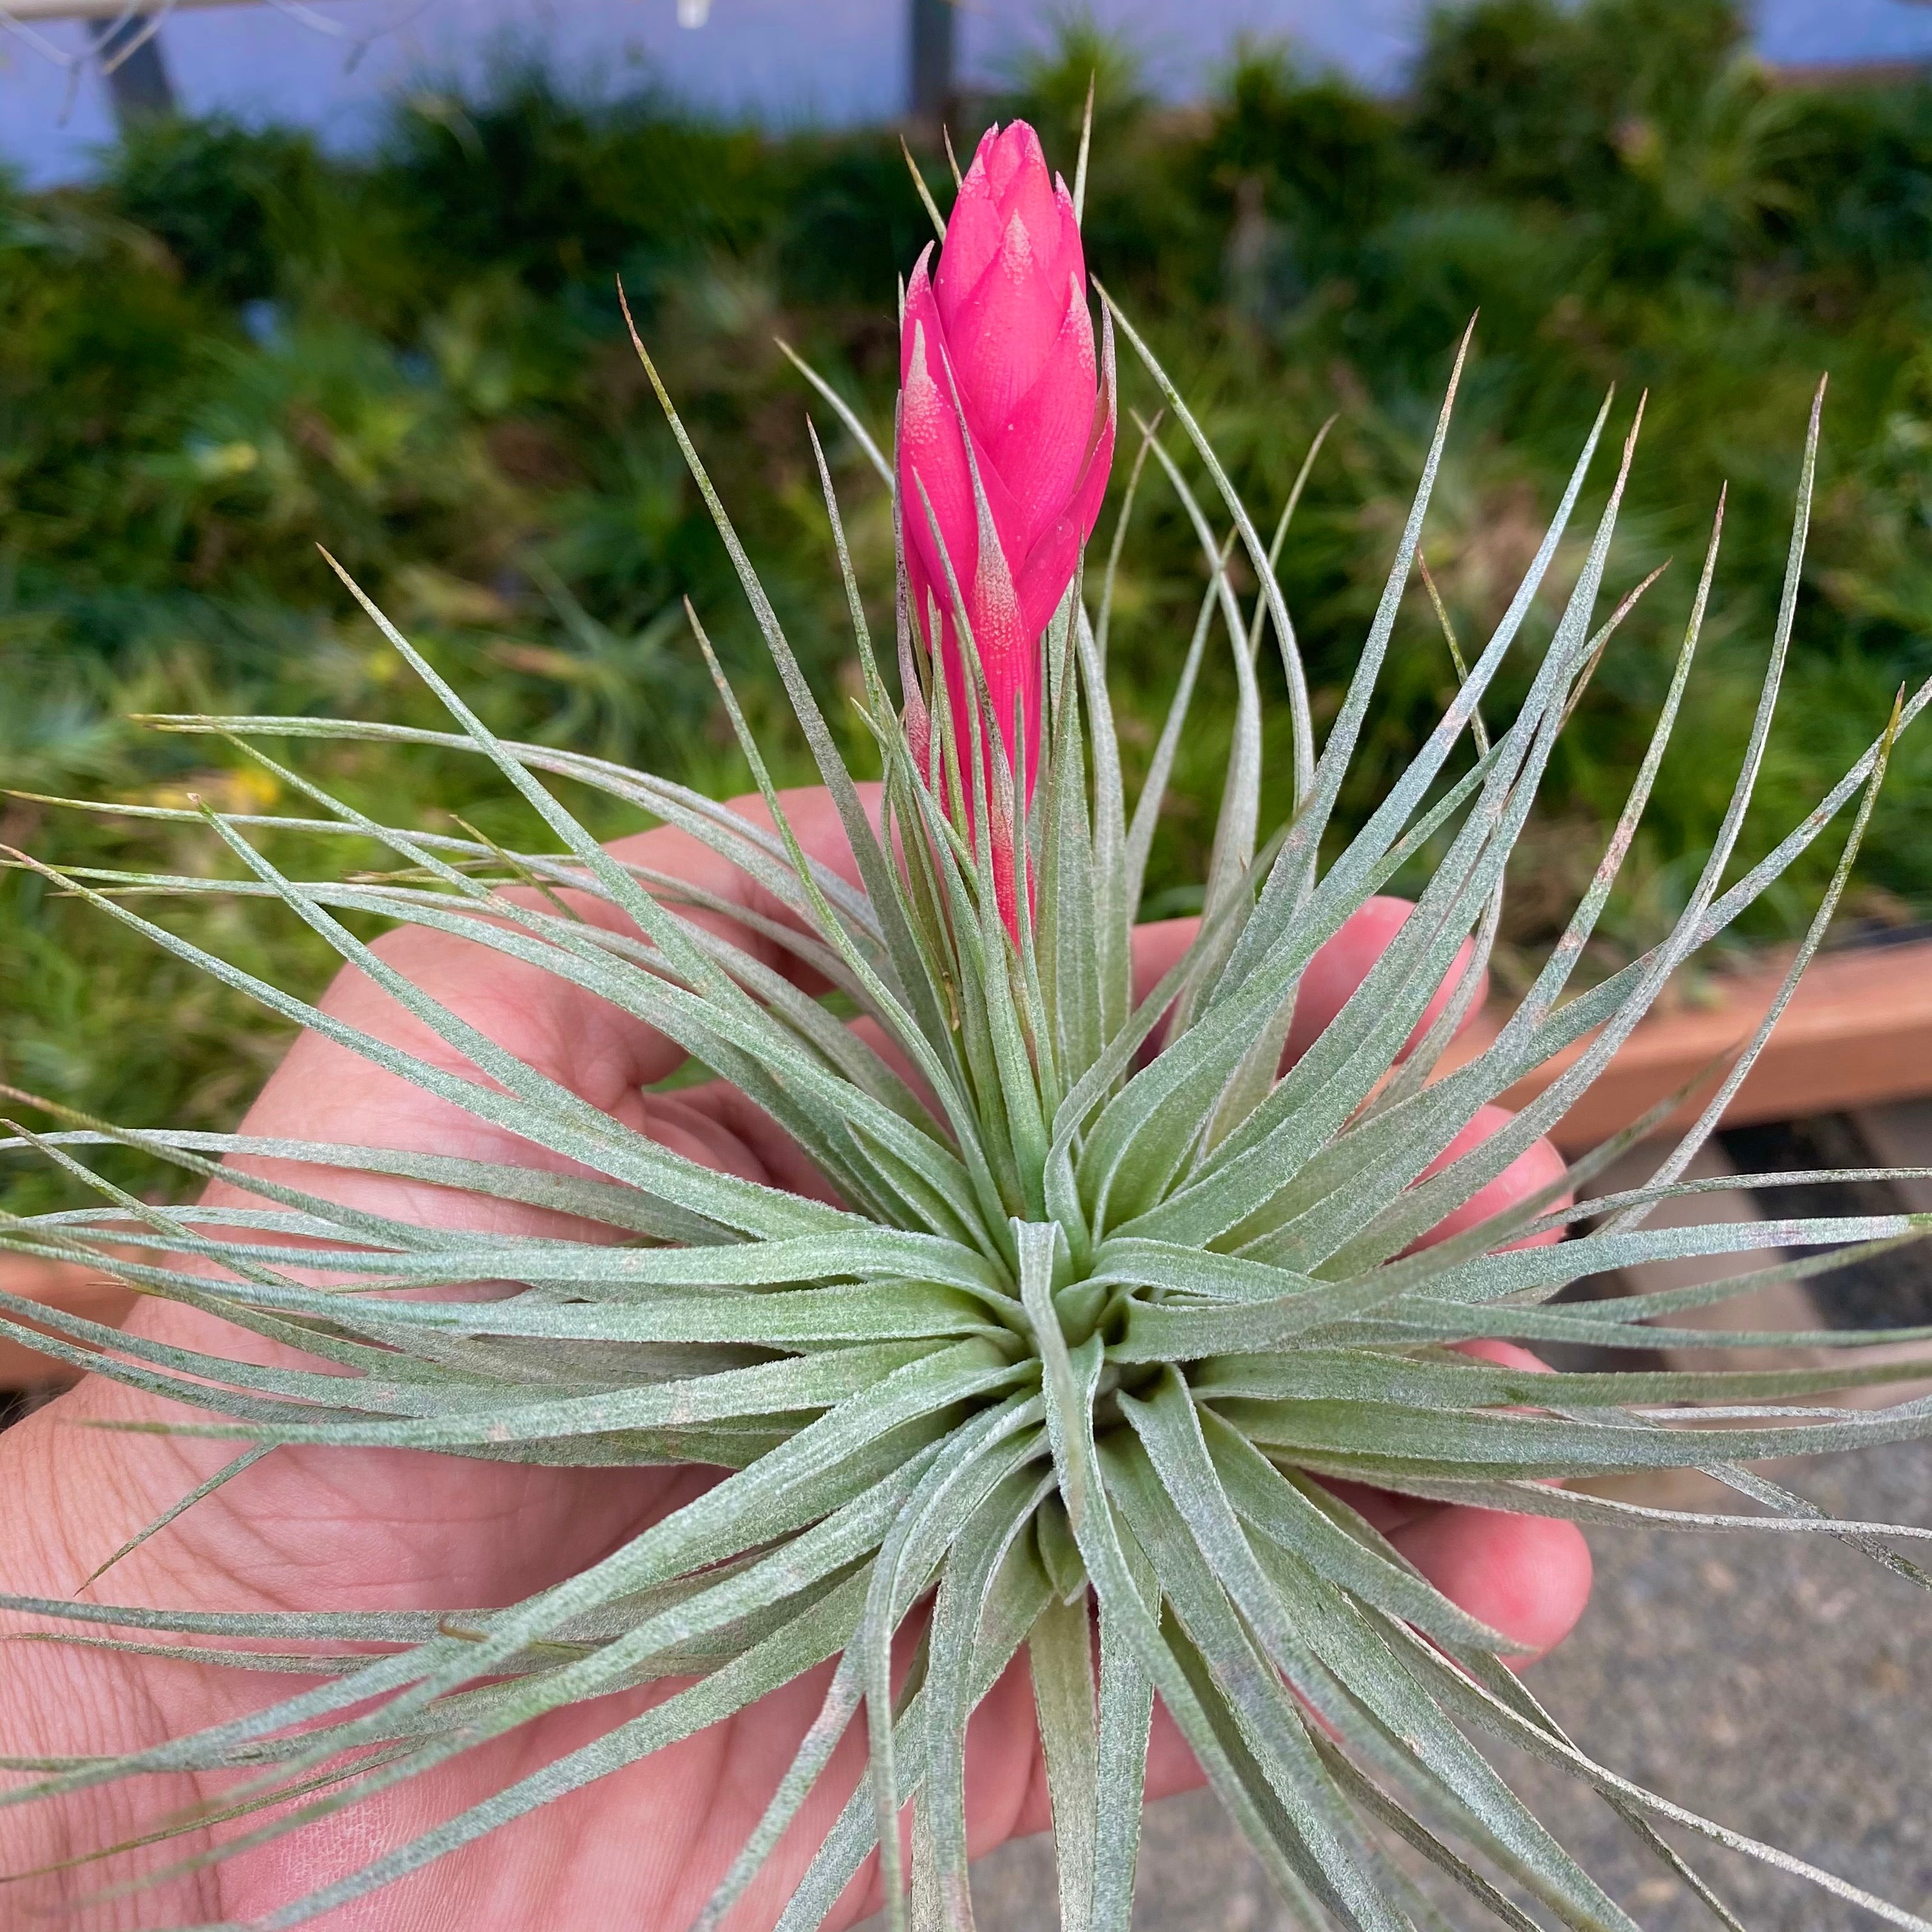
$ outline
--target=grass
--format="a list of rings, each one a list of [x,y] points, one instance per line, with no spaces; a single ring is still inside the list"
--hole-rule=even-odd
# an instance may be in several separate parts
[[[785,740],[725,562],[620,333],[612,280],[619,273],[820,689],[852,675],[802,423],[808,397],[772,341],[792,340],[883,430],[897,374],[891,290],[929,233],[891,134],[775,137],[706,124],[653,94],[601,99],[512,64],[476,99],[425,89],[400,105],[380,150],[355,163],[322,155],[299,134],[186,120],[141,130],[82,189],[0,197],[0,782],[116,801],[274,796],[275,784],[240,755],[138,728],[130,714],[176,709],[309,710],[431,721],[314,554],[325,542],[503,731],[580,745],[721,790],[746,782],[678,608],[689,592],[776,740]],[[1606,961],[1663,931],[1710,844],[1766,649],[1809,392],[1830,371],[1827,446],[1786,709],[1753,823],[1787,824],[1871,737],[1898,686],[1932,668],[1932,89],[1780,90],[1744,56],[1732,10],[1713,0],[1492,0],[1438,20],[1408,99],[1381,104],[1251,48],[1198,111],[1156,111],[1122,51],[1080,31],[980,115],[1027,112],[1066,166],[1089,71],[1100,71],[1088,259],[1146,325],[1253,501],[1280,502],[1318,424],[1339,415],[1291,540],[1287,582],[1319,691],[1331,706],[1367,620],[1456,336],[1479,308],[1480,347],[1425,545],[1454,619],[1472,632],[1495,614],[1604,386],[1650,398],[1612,595],[1678,557],[1605,662],[1553,770],[1509,915],[1504,966],[1540,942],[1591,865],[1660,698],[1719,484],[1730,487],[1722,610],[1602,948]],[[227,1124],[281,1041],[261,1018],[18,874],[0,879],[0,1078],[133,1123]],[[1192,536],[1173,503],[1148,492],[1113,653],[1129,754],[1145,750],[1177,669],[1202,580]],[[1932,913],[1932,749],[1912,738],[1872,825],[1856,915],[1896,922]],[[458,814],[497,836],[517,826],[472,764],[338,748],[317,757],[330,782],[400,817]],[[0,840],[65,862],[215,866],[205,842],[18,800],[0,804]],[[1150,871],[1149,910],[1176,910],[1211,823],[1232,681],[1216,671]],[[1349,811],[1400,760],[1454,674],[1418,586]],[[257,969],[308,991],[329,964],[291,922],[200,909],[172,914]],[[862,460],[832,436],[862,574],[886,616],[890,513]],[[1800,866],[1754,928],[1772,938],[1801,923],[1822,881]],[[22,1171],[0,1199],[38,1206],[55,1183]]]

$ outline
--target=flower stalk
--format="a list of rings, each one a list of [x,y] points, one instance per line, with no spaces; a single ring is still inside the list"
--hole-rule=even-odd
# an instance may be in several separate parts
[[[907,601],[928,658],[945,681],[949,708],[962,743],[968,718],[991,718],[983,754],[988,794],[998,801],[997,758],[1016,788],[1023,767],[1028,806],[1040,769],[1043,692],[1042,638],[1065,598],[1105,496],[1114,442],[1116,406],[1111,324],[1097,354],[1079,224],[1065,181],[1049,172],[1035,130],[1020,121],[988,130],[962,181],[934,269],[932,244],[921,254],[906,290],[902,326],[897,460]],[[908,733],[920,761],[929,729],[923,698],[908,690]],[[975,788],[968,776],[964,809],[970,823]]]

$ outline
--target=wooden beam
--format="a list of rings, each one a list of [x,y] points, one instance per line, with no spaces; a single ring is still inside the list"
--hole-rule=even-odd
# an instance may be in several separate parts
[[[142,121],[174,112],[177,104],[159,40],[159,22],[152,14],[133,14],[115,20],[90,20],[87,32],[108,88],[118,128],[124,136]]]
[[[948,110],[955,88],[956,22],[953,0],[909,0],[910,108],[914,116],[934,123],[942,120]]]
[[[1727,1125],[1780,1120],[1932,1096],[1932,940],[1850,949],[1815,959],[1724,1117]],[[1782,972],[1776,966],[1712,981],[1698,1002],[1642,1022],[1603,1073],[1552,1132],[1558,1148],[1573,1153],[1598,1143],[1748,1038],[1774,995]],[[1510,1010],[1504,1006],[1484,1012],[1444,1057],[1443,1072],[1468,1061],[1496,1037]],[[1520,1108],[1579,1058],[1588,1042],[1579,1042],[1501,1096],[1503,1104]],[[1680,1127],[1694,1118],[1722,1076],[1720,1069],[1672,1122]]]
[[[0,10],[12,20],[28,23],[69,19],[118,20],[127,13],[126,0],[0,0]],[[255,3],[255,0],[171,0],[166,10],[170,13],[188,8]]]

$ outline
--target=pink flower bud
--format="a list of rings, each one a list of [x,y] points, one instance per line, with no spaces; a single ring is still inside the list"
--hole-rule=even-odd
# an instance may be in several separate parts
[[[1100,511],[1115,440],[1111,340],[1105,372],[1097,361],[1078,224],[1064,181],[1050,175],[1035,130],[1017,121],[986,134],[959,188],[935,274],[922,253],[906,294],[902,339],[902,387],[897,454],[906,577],[913,616],[945,678],[962,763],[970,739],[967,683],[953,610],[956,582],[1011,769],[1018,770],[1015,718],[1022,722],[1028,792],[1039,768],[1042,681],[1040,638],[1066,590]],[[909,724],[916,742],[926,732],[915,693],[908,692]],[[988,792],[998,818],[1000,787],[989,766]],[[970,768],[962,770],[970,801]]]

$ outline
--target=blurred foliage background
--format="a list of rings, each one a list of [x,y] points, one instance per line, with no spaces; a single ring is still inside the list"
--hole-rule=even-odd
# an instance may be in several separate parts
[[[503,732],[582,746],[723,790],[745,785],[678,605],[690,594],[798,778],[806,770],[710,526],[620,332],[613,277],[628,294],[806,663],[832,694],[854,672],[802,421],[811,398],[773,344],[789,339],[884,432],[896,374],[893,287],[930,235],[892,132],[778,137],[704,124],[652,94],[604,98],[510,56],[479,98],[422,90],[365,159],[326,157],[302,135],[194,119],[149,125],[106,155],[94,184],[32,196],[0,183],[0,784],[112,801],[268,805],[277,784],[215,741],[155,734],[134,713],[251,710],[440,722],[315,554],[325,543]],[[1339,416],[1287,548],[1284,578],[1324,708],[1332,710],[1381,586],[1458,334],[1480,309],[1478,346],[1424,548],[1466,640],[1500,614],[1606,387],[1649,404],[1610,591],[1677,559],[1610,652],[1557,759],[1516,881],[1502,976],[1552,932],[1595,860],[1664,688],[1720,482],[1731,494],[1717,608],[1683,724],[1600,951],[1603,964],[1654,936],[1695,876],[1723,806],[1768,645],[1810,392],[1830,372],[1825,454],[1789,688],[1748,843],[1760,849],[1806,808],[1882,724],[1897,688],[1932,670],[1932,87],[1783,88],[1750,60],[1727,0],[1485,0],[1436,18],[1408,98],[1382,102],[1250,46],[1204,105],[1177,112],[1144,96],[1129,53],[1080,28],[953,132],[1023,112],[1070,170],[1089,73],[1100,94],[1086,224],[1090,265],[1143,322],[1262,518],[1272,518],[1319,424]],[[248,1004],[19,872],[0,878],[0,1079],[131,1124],[230,1122],[284,1038]],[[1115,628],[1116,700],[1131,758],[1152,743],[1204,578],[1185,519],[1157,488],[1138,507]],[[476,762],[363,746],[314,748],[295,761],[383,814],[529,832]],[[1932,733],[1903,746],[1868,846],[1853,917],[1898,925],[1932,909]],[[218,872],[209,838],[0,799],[0,840],[52,860]],[[1453,689],[1454,671],[1427,604],[1414,593],[1349,805],[1359,813]],[[1150,910],[1184,910],[1220,779],[1233,678],[1210,674],[1150,878]],[[332,964],[308,936],[268,909],[195,905],[160,916],[249,967],[312,992]],[[820,406],[877,624],[890,634],[890,510],[874,477]],[[1752,936],[1775,940],[1806,914],[1831,849],[1765,907]],[[22,1174],[0,1200],[41,1201],[52,1182]],[[944,206],[944,157],[920,159]],[[629,822],[579,800],[602,831]]]

